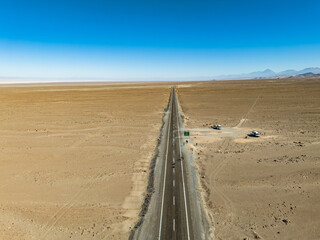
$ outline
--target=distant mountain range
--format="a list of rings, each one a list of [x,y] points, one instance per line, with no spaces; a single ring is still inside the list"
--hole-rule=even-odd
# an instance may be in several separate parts
[[[240,74],[226,75],[222,75],[214,77],[214,79],[218,80],[243,79],[247,79],[268,78],[274,78],[281,77],[281,78],[293,76],[306,76],[316,74],[320,74],[320,68],[318,67],[312,67],[310,68],[306,68],[302,70],[298,71],[291,69],[279,72],[278,73],[271,70],[272,69],[267,69],[263,71],[259,71],[255,72]]]
[[[11,83],[38,83],[65,82],[136,82],[159,81],[192,81],[199,80],[203,81],[214,80],[230,80],[253,79],[268,79],[287,78],[295,76],[302,77],[320,77],[320,67],[311,67],[298,71],[291,69],[279,72],[275,72],[270,69],[248,73],[227,75],[211,76],[206,75],[202,76],[175,77],[170,77],[136,78],[103,78],[105,77],[97,78],[88,77],[78,78],[47,78],[45,77],[41,78],[37,77],[35,78],[29,77],[25,78],[21,77],[10,77],[0,76],[0,84]]]

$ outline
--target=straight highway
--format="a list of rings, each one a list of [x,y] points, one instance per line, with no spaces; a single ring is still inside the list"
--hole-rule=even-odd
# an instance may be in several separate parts
[[[182,130],[183,122],[180,115],[176,89],[172,88],[168,106],[168,110],[164,117],[164,124],[161,130],[161,135],[155,162],[150,175],[148,193],[145,199],[145,203],[140,214],[141,218],[132,231],[129,240],[200,240],[208,239],[207,222],[206,216],[202,211],[201,201],[199,201],[199,193],[196,191],[197,187],[195,171],[191,166],[190,154],[183,150],[184,139]]]
[[[169,108],[170,113],[169,114],[166,142],[166,152],[164,160],[164,167],[162,172],[161,197],[161,201],[158,232],[158,239],[189,240],[193,239],[192,224],[192,220],[190,216],[188,193],[186,185],[187,183],[185,176],[186,175],[181,147],[180,126],[179,128],[180,118],[175,89],[173,87],[171,94],[171,100]]]

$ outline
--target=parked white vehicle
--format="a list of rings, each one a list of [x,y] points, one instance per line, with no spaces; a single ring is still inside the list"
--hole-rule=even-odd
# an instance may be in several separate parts
[[[254,137],[260,137],[260,133],[256,131],[252,131],[249,135],[249,136]]]
[[[218,125],[214,125],[212,128],[217,130],[221,130],[221,125],[219,123]]]

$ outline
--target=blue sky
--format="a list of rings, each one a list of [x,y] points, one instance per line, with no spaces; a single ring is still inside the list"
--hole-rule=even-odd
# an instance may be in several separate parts
[[[248,72],[270,68],[276,71],[294,68],[298,70],[307,67],[320,67],[320,0],[268,0],[253,0],[169,1],[165,0],[110,1],[103,0],[79,1],[20,1],[12,0],[10,1],[0,1],[0,77],[51,78],[129,80],[194,79],[226,74]]]

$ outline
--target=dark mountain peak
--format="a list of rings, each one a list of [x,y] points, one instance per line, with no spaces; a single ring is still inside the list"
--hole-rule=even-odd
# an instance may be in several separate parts
[[[296,75],[299,76],[307,76],[318,75],[313,73],[313,72],[307,72],[305,73]]]

